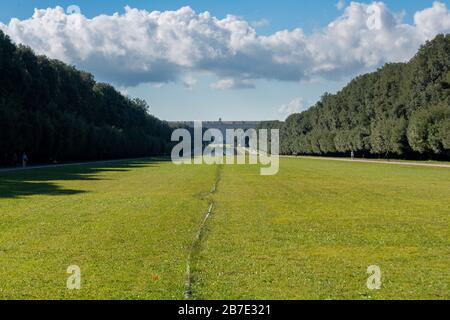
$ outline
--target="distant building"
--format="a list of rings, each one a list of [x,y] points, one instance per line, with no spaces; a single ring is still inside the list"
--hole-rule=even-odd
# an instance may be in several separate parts
[[[223,121],[220,118],[219,121],[206,121],[202,122],[203,129],[217,129],[221,131],[224,137],[227,129],[235,130],[240,129],[244,130],[252,129],[256,129],[261,123],[261,121]],[[187,126],[193,128],[194,126],[194,121],[180,121],[178,122],[170,122],[170,125],[174,126],[181,125]]]
[[[203,130],[214,129],[220,130],[225,140],[226,138],[226,130],[237,130],[241,129],[245,131],[251,129],[256,129],[261,123],[261,121],[223,121],[220,118],[219,121],[206,121],[202,122]],[[181,121],[179,122],[170,122],[169,124],[173,127],[182,126],[186,126],[192,128],[194,127],[194,121]]]

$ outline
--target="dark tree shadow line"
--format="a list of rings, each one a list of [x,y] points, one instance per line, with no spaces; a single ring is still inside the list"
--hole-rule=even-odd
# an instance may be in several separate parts
[[[103,179],[98,177],[99,174],[107,172],[125,172],[140,168],[158,167],[158,163],[168,161],[167,159],[150,159],[148,160],[135,160],[122,162],[98,163],[79,165],[54,167],[4,172],[0,172],[0,199],[5,198],[20,198],[35,195],[46,195],[57,196],[74,195],[89,192],[85,190],[75,190],[63,188],[53,181],[93,181]]]

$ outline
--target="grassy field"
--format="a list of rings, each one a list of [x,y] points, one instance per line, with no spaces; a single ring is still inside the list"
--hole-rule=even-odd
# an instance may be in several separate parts
[[[281,158],[280,174],[272,177],[260,176],[258,166],[224,166],[220,168],[220,182],[213,196],[210,191],[215,182],[218,168],[213,166],[178,166],[162,161],[135,161],[118,164],[93,165],[7,173],[0,173],[0,299],[36,298],[91,299],[182,299],[184,295],[186,260],[212,197],[215,205],[212,217],[207,221],[200,246],[192,257],[193,299],[450,299],[450,169]],[[79,265],[82,273],[82,290],[69,292],[66,287],[68,265]],[[366,286],[368,265],[378,265],[382,271],[382,290],[370,291]]]
[[[184,295],[186,255],[208,202],[203,199],[214,181],[214,168],[206,166],[183,167],[160,161],[146,162],[134,161],[120,164],[69,167],[0,174],[0,298],[86,299],[182,299]],[[82,290],[69,291],[66,287],[68,265],[78,265],[81,270]]]
[[[246,166],[225,167],[216,200],[217,208],[209,226],[208,235],[196,267],[197,298],[266,299],[385,299],[406,298],[441,299],[450,297],[450,170],[446,169],[327,161],[306,159],[282,159],[280,175],[272,177],[259,177],[257,168]],[[382,289],[378,291],[367,290],[367,267],[376,264],[382,271]]]

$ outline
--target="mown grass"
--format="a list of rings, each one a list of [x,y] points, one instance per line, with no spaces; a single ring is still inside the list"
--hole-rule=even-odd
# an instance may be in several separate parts
[[[450,299],[450,169],[325,161],[309,159],[282,159],[280,175],[272,177],[260,177],[258,167],[242,166],[229,166],[224,168],[219,189],[215,196],[216,208],[209,224],[203,247],[194,269],[195,279],[194,296],[206,299]],[[382,290],[372,291],[367,288],[367,267],[375,264],[382,269]]]
[[[358,161],[358,160],[374,162],[389,162],[394,164],[397,163],[404,163],[433,165],[449,165],[450,161],[425,160],[408,160],[398,159],[392,158],[394,159],[380,158],[368,158],[356,157],[353,159]],[[330,158],[324,157],[304,156],[300,156],[296,158],[313,159],[321,159],[329,161],[330,160],[349,160],[347,161],[353,160],[349,157],[342,157]],[[291,156],[286,156],[284,157],[291,158],[295,158],[297,157]]]
[[[177,166],[165,161],[134,161],[121,163],[87,166],[67,167],[0,174],[0,299],[183,299],[187,253],[207,206],[204,196],[214,182],[215,168],[206,166]],[[81,270],[81,290],[68,290],[65,283],[69,275],[66,271],[69,265],[78,265]]]
[[[283,158],[279,175],[271,177],[260,176],[259,166],[238,165],[221,167],[219,186],[213,195],[210,190],[218,177],[217,166],[177,166],[162,160],[124,162],[4,173],[0,173],[0,299],[184,299],[187,258],[210,201],[215,203],[214,212],[202,233],[202,239],[192,258],[193,299],[450,299],[450,169]],[[368,291],[366,270],[369,265],[378,265],[382,271],[382,289],[377,291]],[[77,265],[81,268],[82,289],[70,291],[66,287],[68,265]]]

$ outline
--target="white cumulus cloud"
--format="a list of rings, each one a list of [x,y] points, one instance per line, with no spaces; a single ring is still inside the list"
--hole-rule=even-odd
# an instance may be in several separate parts
[[[211,88],[217,89],[219,90],[240,89],[252,89],[256,87],[253,84],[247,80],[243,80],[230,78],[225,78],[227,79],[222,79],[212,84],[211,83]]]
[[[416,13],[412,24],[403,23],[401,15],[391,11],[381,1],[368,4],[352,2],[343,10],[342,15],[323,28],[311,34],[307,34],[301,29],[283,30],[267,35],[259,35],[251,23],[239,17],[229,15],[222,19],[213,16],[208,12],[197,13],[188,6],[175,11],[153,12],[126,7],[124,14],[102,15],[88,18],[81,14],[68,14],[60,7],[36,10],[31,18],[23,20],[13,19],[7,24],[0,24],[0,28],[16,42],[28,45],[38,53],[59,59],[93,73],[99,78],[124,87],[134,86],[143,83],[164,83],[177,80],[189,87],[194,85],[186,75],[205,72],[222,79],[211,86],[218,89],[253,88],[252,80],[263,79],[290,81],[307,80],[313,78],[337,79],[373,70],[386,62],[405,62],[413,56],[421,44],[438,34],[450,32],[450,11],[444,3],[436,2],[430,7]]]
[[[286,104],[281,105],[279,109],[278,108],[278,112],[283,120],[288,116],[295,113],[299,113],[306,110],[306,103],[304,99],[299,97],[297,97],[293,99],[293,100]]]
[[[269,20],[264,18],[265,19],[256,20],[258,21],[253,21],[251,24],[252,27],[256,28],[260,28],[265,27],[269,25],[270,25],[270,24]]]
[[[183,77],[182,82],[185,88],[192,90],[195,86],[197,83],[197,79],[190,75],[186,75],[188,76]]]

